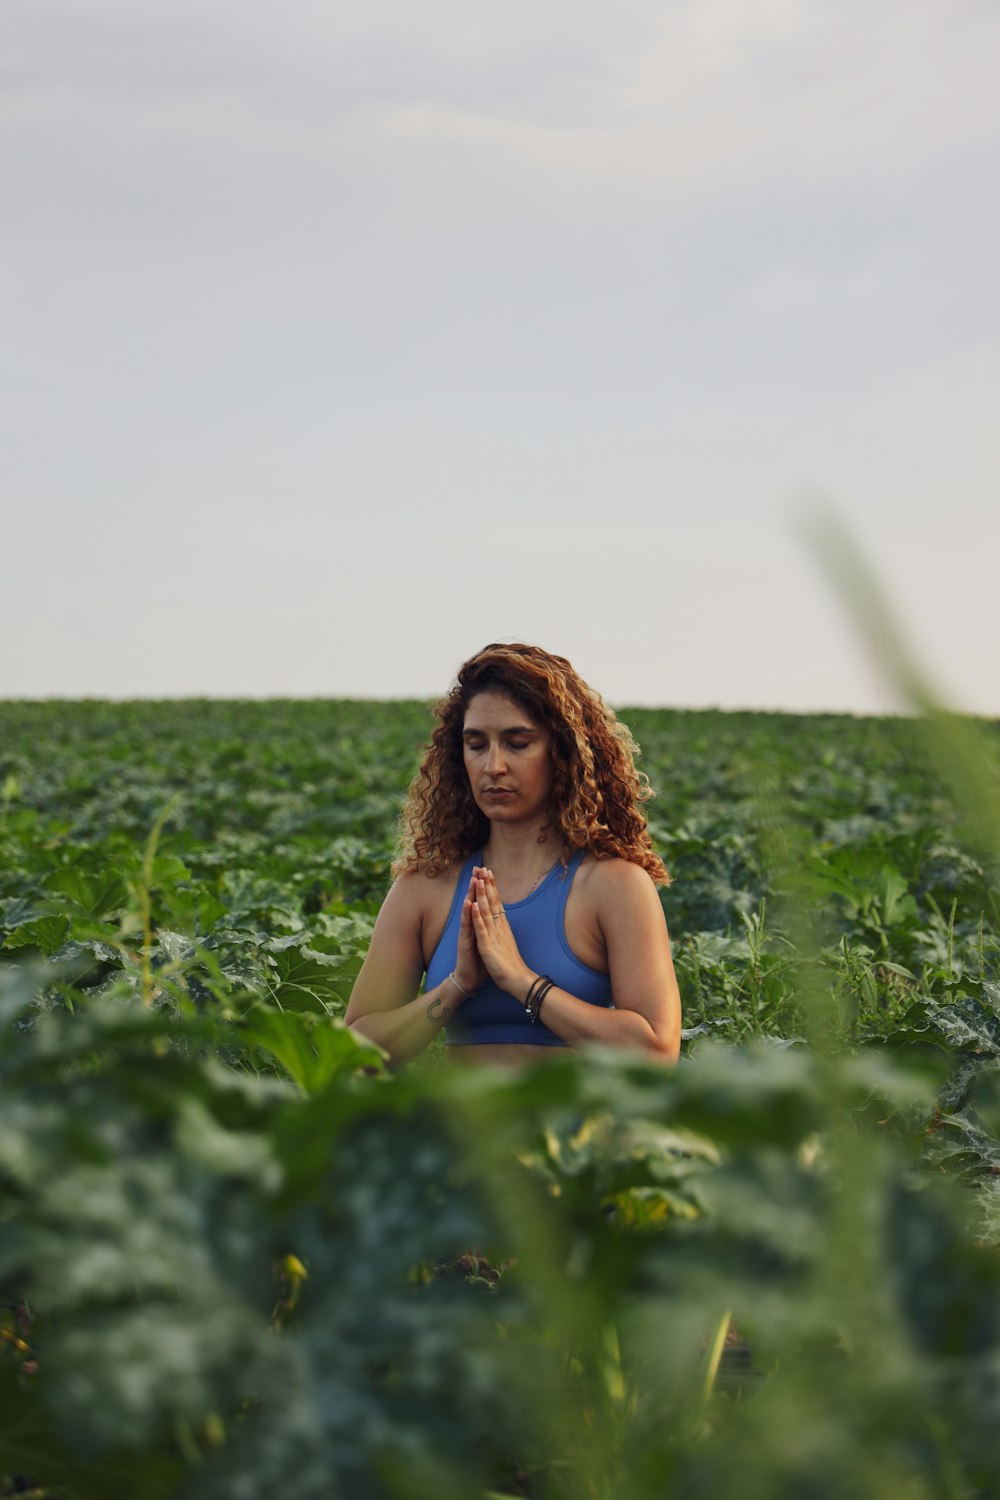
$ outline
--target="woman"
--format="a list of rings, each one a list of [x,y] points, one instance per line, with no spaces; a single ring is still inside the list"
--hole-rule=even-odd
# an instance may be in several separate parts
[[[552,1050],[595,1043],[639,1049],[667,1063],[676,1062],[680,1039],[680,1005],[666,926],[656,887],[668,878],[653,849],[640,805],[651,793],[634,765],[635,746],[627,730],[566,660],[531,646],[493,644],[464,663],[451,694],[436,709],[440,721],[404,808],[402,850],[347,1011],[347,1023],[385,1049],[394,1067],[409,1061],[446,1028],[449,1058],[508,1063],[556,1055]]]

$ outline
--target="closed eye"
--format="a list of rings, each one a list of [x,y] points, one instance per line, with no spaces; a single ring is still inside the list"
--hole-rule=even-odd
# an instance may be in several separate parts
[[[482,741],[469,739],[465,739],[465,747],[474,753],[486,749],[486,743]],[[508,749],[515,750],[524,750],[531,744],[531,740],[509,740],[505,742]]]

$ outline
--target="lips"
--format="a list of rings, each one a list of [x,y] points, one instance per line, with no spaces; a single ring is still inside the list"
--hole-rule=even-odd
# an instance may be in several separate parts
[[[484,796],[489,799],[496,800],[504,800],[514,795],[512,789],[494,788],[489,788],[484,791]]]

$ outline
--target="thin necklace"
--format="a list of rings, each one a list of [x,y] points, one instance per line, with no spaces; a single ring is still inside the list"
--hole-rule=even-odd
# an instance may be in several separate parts
[[[518,898],[518,901],[510,904],[517,904],[528,899],[541,882],[559,862],[558,857],[553,863],[539,874],[535,880],[522,897]]]

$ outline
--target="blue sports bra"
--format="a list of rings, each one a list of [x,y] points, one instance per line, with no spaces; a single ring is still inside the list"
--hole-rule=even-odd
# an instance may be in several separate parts
[[[610,977],[585,965],[570,949],[565,935],[564,916],[569,888],[586,851],[577,851],[566,869],[558,862],[536,889],[521,902],[505,903],[505,911],[521,955],[534,972],[548,975],[557,987],[588,1003],[608,1007],[613,1005]],[[532,1025],[519,1001],[488,979],[469,1000],[464,1001],[447,1025],[447,1046],[513,1042],[549,1046],[568,1046],[540,1020]],[[429,991],[441,984],[455,966],[462,906],[474,867],[482,863],[482,850],[470,855],[459,874],[446,925],[427,968],[425,990]]]

